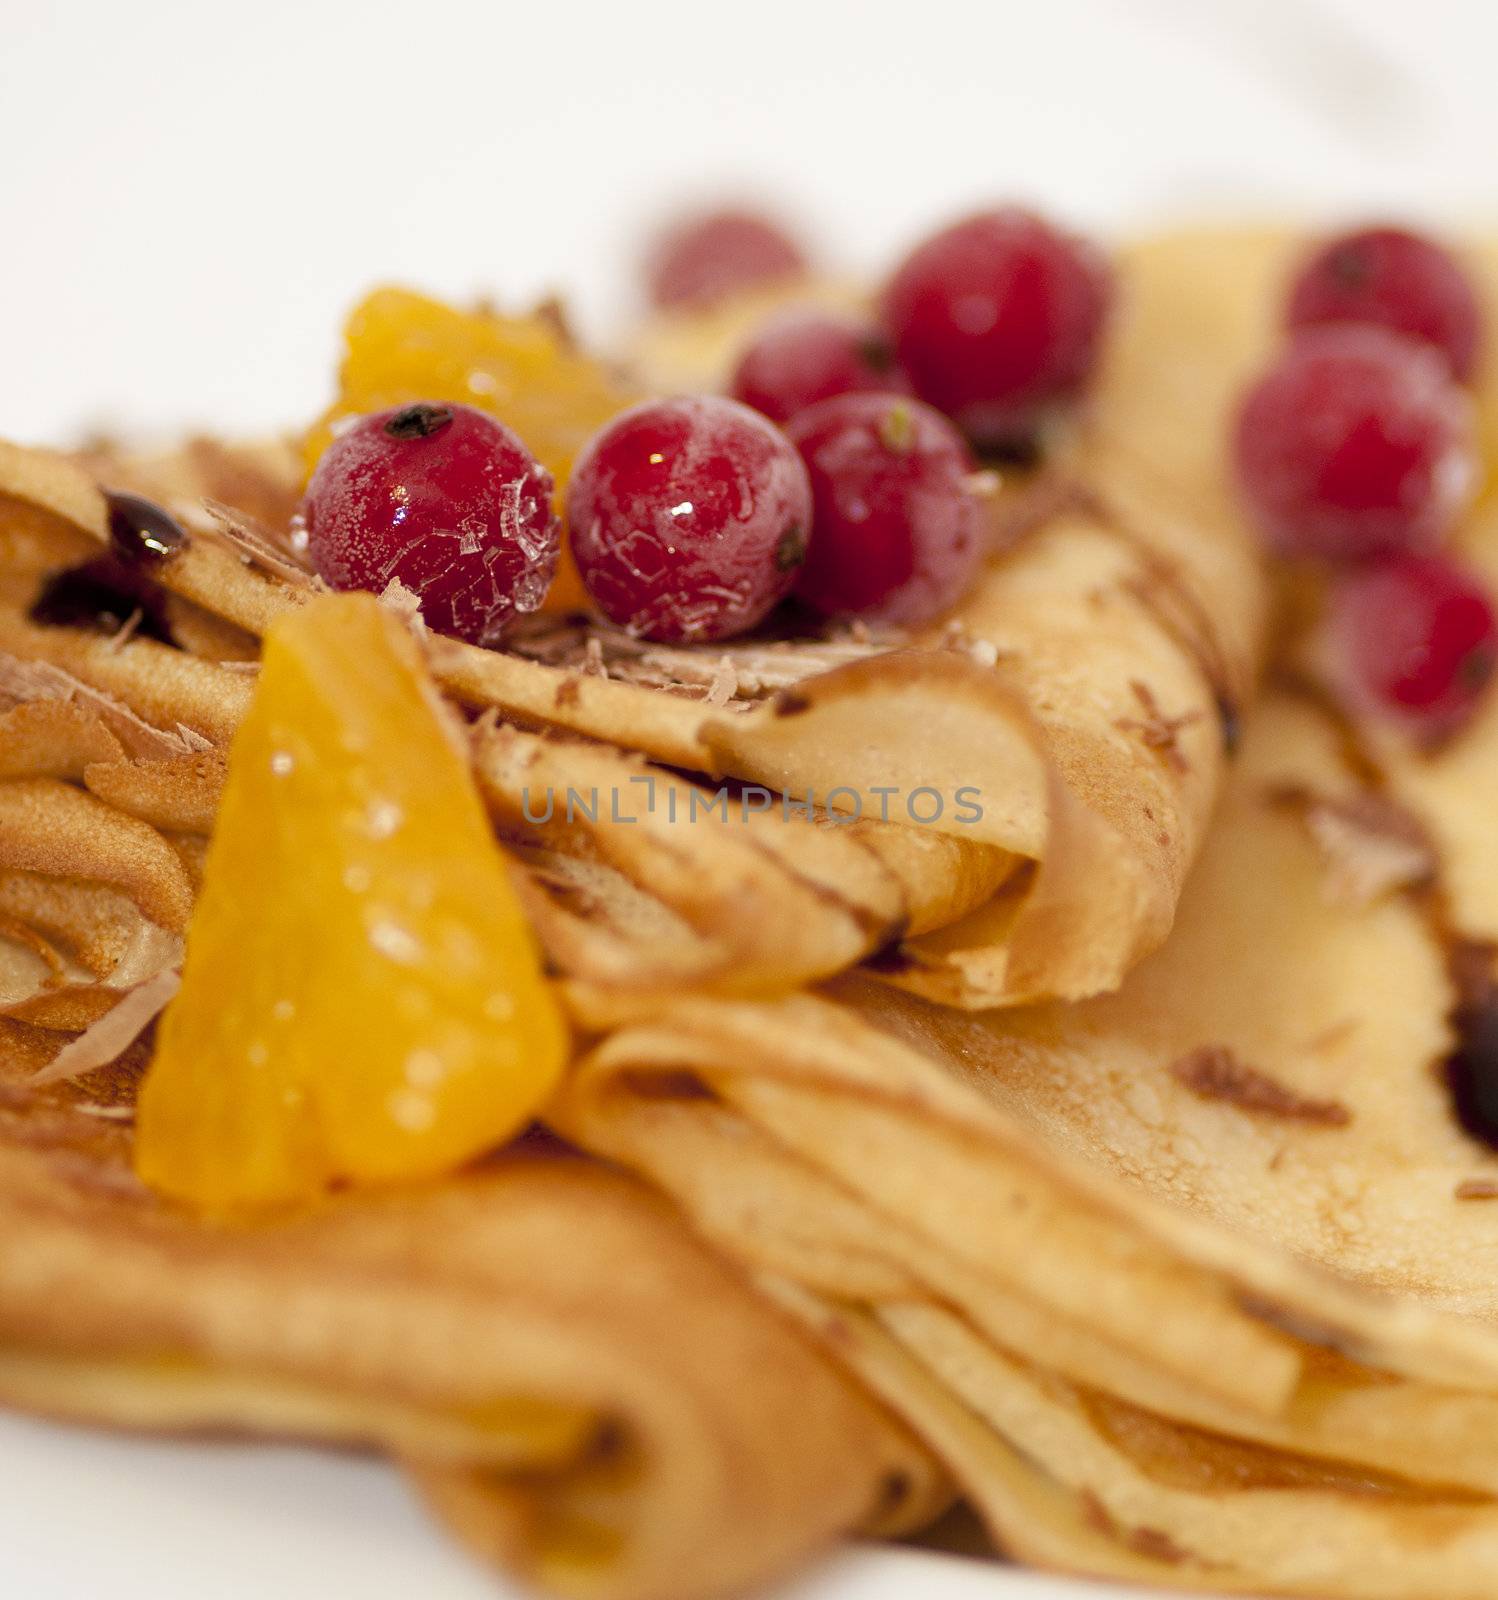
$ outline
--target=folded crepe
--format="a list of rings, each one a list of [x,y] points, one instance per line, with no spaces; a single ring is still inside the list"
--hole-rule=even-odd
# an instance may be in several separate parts
[[[130,1173],[131,1112],[150,1022],[172,995],[226,769],[224,746],[254,689],[255,635],[150,580],[149,557],[118,538],[113,556],[100,548],[112,507],[79,464],[7,447],[0,462],[11,495],[0,504],[0,585],[14,652],[0,661],[0,1400],[49,1414],[153,1430],[230,1429],[373,1446],[403,1463],[441,1516],[476,1550],[557,1593],[642,1599],[734,1593],[777,1576],[810,1551],[848,1531],[896,1532],[928,1522],[944,1505],[947,1479],[912,1437],[636,1183],[551,1149],[512,1155],[440,1184],[337,1199],[319,1209],[236,1227],[196,1220],[150,1196]],[[264,578],[279,556],[258,546],[246,515],[271,519],[291,505],[278,453],[196,446],[172,458],[170,471],[191,472],[232,535],[202,545],[238,590],[266,595],[265,621],[296,587]],[[255,512],[221,510],[220,493]]]
[[[943,1008],[862,979],[774,1005],[700,1000],[619,1028],[586,1059],[557,1115],[568,1136],[646,1173],[677,1197],[709,1235],[761,1273],[937,1447],[1007,1547],[1027,1559],[1163,1584],[1292,1594],[1478,1596],[1498,1582],[1498,1334],[1494,1298],[1498,1163],[1462,1129],[1444,1074],[1455,994],[1439,932],[1411,890],[1427,876],[1349,771],[1334,722],[1306,701],[1278,695],[1261,709],[1170,940],[1113,997],[980,1015]]]
[[[1283,1457],[1350,1463],[1390,1540],[1406,1537],[1405,1482],[1430,1483],[1467,1518],[1493,1487],[1495,1464],[1466,1401],[1498,1383],[1493,1340],[1442,1312],[1386,1301],[1172,1207],[987,1096],[956,1032],[911,1044],[914,1017],[964,1021],[964,1009],[1106,992],[1165,938],[1241,727],[1262,633],[1263,585],[1219,470],[1217,437],[1234,388],[1268,344],[1281,239],[1219,235],[1172,239],[1128,255],[1128,301],[1088,426],[1039,474],[998,491],[994,557],[951,624],[925,637],[787,639],[715,652],[654,650],[589,624],[547,620],[498,653],[427,638],[433,675],[472,712],[474,765],[500,831],[526,862],[533,915],[582,1025],[603,1035],[555,1116],[569,1137],[649,1175],[938,1447],[1005,1543],[1027,1558],[1168,1582],[1200,1583],[1207,1556],[1126,1477],[1058,1439],[1065,1405],[999,1411],[1000,1374],[1031,1364],[1049,1396],[1098,1396],[1180,1438],[1221,1437]],[[18,826],[0,832],[0,869],[15,880],[0,937],[13,1038],[77,1035],[53,1062],[59,1079],[98,1067],[166,996],[221,777],[222,751],[253,691],[257,634],[312,587],[288,527],[298,485],[282,453],[201,446],[151,462],[0,452],[0,634],[10,763],[0,794]],[[691,806],[726,775],[731,801],[753,784],[786,796],[932,787],[946,803],[977,786],[985,813],[973,830],[758,807],[725,818]],[[188,538],[135,570],[134,608],[101,631],[85,583],[111,532],[102,483],[166,503]],[[471,1457],[443,1480],[442,1501],[472,1536],[493,1544],[507,1490],[478,1495]],[[609,803],[535,820],[534,793],[569,786],[636,803],[617,821]],[[874,956],[875,976],[832,998],[770,996]],[[1211,1580],[1291,1584],[1234,1545]],[[986,1363],[954,1355],[951,1323],[970,1332]],[[1315,1477],[1315,1492],[1341,1505],[1345,1471]],[[111,896],[108,941],[81,895]],[[1234,1457],[1228,1487],[1261,1488]]]
[[[1443,748],[1423,752],[1338,710],[1329,680],[1307,679],[1319,652],[1291,634],[1280,656],[1281,678],[1256,713],[1170,939],[1110,996],[978,1015],[935,1005],[860,977],[776,1006],[696,1002],[671,1014],[644,1012],[595,1048],[557,1116],[574,1138],[651,1174],[934,1443],[1007,1549],[1038,1563],[1164,1587],[1312,1596],[1483,1597],[1498,1584],[1498,1111],[1497,876],[1487,802],[1498,767],[1498,702]],[[1498,574],[1498,510],[1489,499],[1469,520],[1461,541],[1468,560]]]
[[[528,865],[532,913],[559,968],[624,996],[691,988],[736,995],[786,991],[876,955],[884,982],[967,1008],[1104,992],[1167,934],[1259,664],[1263,578],[1204,438],[1271,335],[1267,285],[1282,242],[1221,234],[1170,238],[1125,254],[1125,302],[1088,419],[1036,472],[1006,471],[991,497],[992,558],[952,614],[924,632],[873,637],[860,629],[683,650],[655,648],[585,618],[539,618],[496,652],[428,636],[431,670],[449,694],[476,713],[475,763],[499,829]],[[195,747],[224,745],[249,699],[257,635],[313,588],[291,521],[301,481],[289,450],[231,450],[202,441],[153,460],[104,451],[68,460],[0,446],[0,652],[52,670]],[[108,488],[148,494],[178,516],[188,537],[134,570],[139,600],[131,627],[103,633],[79,612],[78,573],[110,540]]]
[[[404,1463],[438,1514],[479,1553],[562,1595],[666,1600],[733,1593],[777,1575],[818,1546],[855,1527],[890,1532],[929,1519],[941,1506],[944,1482],[925,1453],[634,1181],[539,1145],[440,1184],[340,1199],[316,1210],[240,1227],[201,1223],[153,1199],[130,1175],[129,1117],[140,1053],[86,1079],[37,1088],[31,1077],[54,1053],[56,1035],[5,1021],[0,1030],[0,1401],[51,1415],[153,1431],[238,1431],[372,1446]]]

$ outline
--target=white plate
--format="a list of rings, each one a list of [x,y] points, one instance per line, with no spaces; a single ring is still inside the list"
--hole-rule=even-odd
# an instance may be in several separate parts
[[[107,1593],[111,1600],[171,1600],[194,1595],[220,1600],[324,1600],[355,1594],[362,1600],[521,1600],[520,1592],[473,1563],[433,1525],[395,1471],[374,1460],[295,1447],[128,1438],[0,1414],[0,1593],[26,1600],[78,1600]],[[860,1548],[833,1557],[768,1600],[1070,1600],[1097,1600],[1103,1591],[989,1564],[901,1549]]]

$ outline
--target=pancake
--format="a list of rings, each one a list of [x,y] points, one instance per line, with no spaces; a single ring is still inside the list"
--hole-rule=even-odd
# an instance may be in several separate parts
[[[4,767],[4,1046],[25,1068],[15,1101],[27,1117],[68,1115],[57,1137],[0,1128],[0,1209],[13,1193],[15,1402],[141,1425],[232,1424],[362,1440],[410,1459],[436,1505],[472,1543],[565,1592],[689,1594],[742,1586],[844,1528],[917,1525],[941,1504],[944,1474],[864,1396],[864,1384],[944,1463],[1003,1548],[1028,1561],[1157,1585],[1302,1595],[1476,1596],[1498,1577],[1498,1340],[1484,1309],[1482,1175],[1430,1068],[1452,1048],[1450,939],[1430,913],[1429,840],[1368,777],[1321,695],[1276,688],[1254,709],[1268,595],[1221,468],[1223,426],[1237,388],[1268,349],[1286,238],[1238,232],[1175,236],[1125,254],[1126,303],[1089,416],[1036,474],[1010,474],[991,498],[992,558],[951,618],[923,635],[767,637],[717,652],[651,650],[589,620],[546,618],[494,653],[417,632],[433,679],[465,712],[473,768],[587,1050],[547,1119],[569,1142],[652,1181],[733,1265],[724,1269],[634,1183],[548,1154],[233,1232],[193,1222],[139,1195],[122,1174],[132,1088],[108,1020],[142,1027],[167,994],[213,821],[224,751],[254,691],[257,637],[314,590],[288,521],[299,484],[285,450],[198,445],[154,460],[0,449]],[[180,521],[129,618],[104,630],[36,611],[111,539],[106,487],[150,494]],[[939,824],[782,806],[840,785],[860,799],[927,788],[944,804]],[[397,1287],[374,1311],[341,1299],[320,1366],[297,1306],[340,1289],[346,1261]],[[431,1309],[420,1374],[390,1360],[383,1319]],[[1463,1218],[1412,1279],[1441,1183]],[[534,795],[568,790],[631,798],[536,819]],[[496,1430],[451,1415],[450,1389],[478,1383]],[[692,806],[720,786],[735,806],[756,785],[770,802],[721,819]],[[225,1336],[223,1303],[254,1306],[248,1343]],[[746,1497],[675,1498],[747,1472]],[[80,1262],[64,1297],[36,1262]],[[971,829],[951,819],[968,785],[984,800]],[[820,1359],[786,1330],[787,1312],[824,1345]]]
[[[638,1185],[540,1142],[447,1182],[335,1200],[317,1209],[230,1228],[198,1221],[148,1195],[129,1170],[130,1110],[141,1052],[84,1079],[39,1089],[29,1079],[55,1049],[42,1031],[5,1021],[0,1048],[0,1400],[47,1415],[154,1431],[290,1436],[381,1450],[406,1466],[439,1515],[482,1554],[561,1595],[654,1597],[740,1592],[855,1525],[892,1530],[927,1520],[942,1505],[943,1478],[923,1452]]]
[[[1265,601],[1264,577],[1203,436],[1269,339],[1267,284],[1284,245],[1273,238],[1206,235],[1173,237],[1127,252],[1121,268],[1128,297],[1089,416],[1038,472],[1001,473],[987,508],[993,555],[954,612],[924,631],[878,635],[838,629],[681,651],[650,647],[588,619],[538,618],[497,652],[430,635],[424,643],[436,681],[478,720],[475,753],[498,828],[532,867],[533,913],[562,971],[629,996],[681,987],[732,995],[784,992],[874,956],[886,982],[965,1008],[1105,992],[1166,936],[1257,675]],[[197,440],[175,454],[142,459],[104,450],[72,459],[0,447],[0,491],[17,510],[0,590],[0,651],[62,672],[159,727],[222,748],[253,693],[254,639],[314,589],[289,522],[301,479],[286,447],[228,448]],[[144,493],[169,506],[187,534],[141,572],[161,638],[138,624],[128,637],[36,618],[36,602],[110,539],[105,487]],[[549,828],[531,818],[575,790],[586,802]]]
[[[846,1356],[846,1327],[876,1327],[868,1368],[916,1427],[893,1373],[909,1363],[967,1418],[928,1435],[1011,1549],[1045,1560],[1010,1530],[1030,1516],[985,1469],[973,1478],[952,1442],[977,1421],[1069,1501],[1086,1527],[1151,1528],[1177,1553],[1149,1581],[1292,1594],[1473,1595],[1492,1585],[1498,1367],[1490,1266],[1498,1216],[1483,1200],[1493,1159],[1458,1124],[1444,1077],[1455,991],[1416,876],[1348,897],[1346,868],[1306,824],[1305,793],[1358,814],[1356,782],[1323,709],[1280,693],[1261,706],[1170,940],[1113,997],[977,1015],[936,1006],[861,978],[774,1006],[700,1001],[620,1027],[585,1060],[555,1117],[572,1139],[645,1172],[676,1196],[713,1240],[792,1288],[831,1347]],[[1187,1493],[1140,1453],[1168,1456],[1198,1474]],[[1070,1550],[1059,1563],[1106,1575],[1141,1574]]]
[[[939,1006],[856,975],[795,1003],[640,1015],[594,1050],[557,1115],[574,1138],[650,1174],[934,1444],[1005,1548],[1026,1561],[1155,1587],[1289,1595],[1480,1597],[1495,1585],[1495,1315],[1494,930],[1498,922],[1487,775],[1498,769],[1498,707],[1490,700],[1454,740],[1424,750],[1342,708],[1316,632],[1296,606],[1168,941],[1109,995],[977,1014]],[[1470,562],[1493,574],[1498,528],[1490,496],[1468,520],[1457,542]],[[1498,265],[1474,252],[1490,292]]]

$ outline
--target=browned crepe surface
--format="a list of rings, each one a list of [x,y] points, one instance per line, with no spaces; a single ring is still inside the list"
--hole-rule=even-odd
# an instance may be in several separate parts
[[[81,1083],[36,1091],[25,1078],[50,1052],[43,1035],[0,1022],[0,1397],[37,1411],[133,1427],[288,1434],[375,1446],[407,1462],[440,1513],[478,1550],[564,1594],[657,1597],[728,1594],[776,1573],[828,1538],[859,1524],[899,1527],[940,1507],[940,1480],[926,1457],[635,1183],[542,1145],[440,1185],[335,1201],[317,1210],[245,1227],[211,1226],[162,1206],[139,1188],[128,1169],[129,1107],[139,1056]]]
[[[560,1116],[577,1137],[650,1173],[934,1443],[1008,1548],[1035,1562],[1167,1588],[1292,1595],[1477,1600],[1498,1582],[1495,1157],[1451,1092],[1453,1060],[1491,1069],[1495,856],[1488,775],[1498,770],[1498,701],[1490,699],[1463,734],[1434,751],[1351,721],[1329,703],[1314,639],[1289,639],[1279,664],[1282,680],[1257,712],[1169,939],[1111,995],[974,1016],[931,1005],[859,979],[836,986],[837,1010],[812,1001],[639,1015],[587,1061]],[[1490,493],[1461,531],[1463,553],[1491,574],[1498,527]],[[1473,256],[1488,291],[1496,280],[1491,252]],[[1479,398],[1492,432],[1492,376]],[[1221,448],[1210,429],[1191,448]]]

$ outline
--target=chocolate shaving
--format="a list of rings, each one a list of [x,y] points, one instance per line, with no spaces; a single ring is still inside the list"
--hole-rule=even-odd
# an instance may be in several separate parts
[[[725,707],[734,699],[737,689],[737,673],[731,661],[725,656],[720,658],[716,674],[706,690],[705,701],[707,705],[716,709]]]
[[[1005,655],[991,640],[972,635],[960,619],[951,619],[942,632],[941,647],[966,657],[981,667],[994,668]]]
[[[624,1075],[624,1081],[630,1092],[639,1098],[657,1101],[718,1101],[718,1095],[700,1076],[688,1070],[665,1072],[629,1072]]]
[[[1158,754],[1166,764],[1179,773],[1184,774],[1190,771],[1189,763],[1179,744],[1179,733],[1201,720],[1202,711],[1194,710],[1170,717],[1164,713],[1150,687],[1141,680],[1130,680],[1130,687],[1144,714],[1142,718],[1118,719],[1114,725],[1120,731],[1137,733],[1145,746]]]
[[[123,1105],[106,1105],[93,1102],[75,1102],[71,1108],[75,1113],[105,1120],[111,1120],[123,1122],[134,1122],[134,1111],[132,1107]]]
[[[113,1062],[137,1039],[175,995],[180,985],[180,975],[169,968],[125,992],[117,1004],[63,1047],[48,1065],[33,1075],[29,1082],[32,1088],[71,1080]]]
[[[1362,1353],[1357,1338],[1347,1330],[1333,1323],[1315,1317],[1273,1298],[1244,1289],[1235,1296],[1240,1309],[1247,1315],[1281,1331],[1303,1343],[1339,1353],[1359,1362]]]
[[[1163,1531],[1149,1527],[1136,1527],[1126,1531],[1123,1536],[1125,1544],[1136,1553],[1149,1559],[1173,1565],[1179,1564],[1188,1558],[1187,1552]]]
[[[1351,1111],[1338,1101],[1307,1098],[1260,1070],[1243,1063],[1226,1045],[1204,1045],[1175,1061],[1168,1069],[1174,1078],[1203,1099],[1228,1102],[1251,1114],[1275,1117],[1325,1127],[1344,1127],[1352,1121]]]
[[[590,617],[541,615],[517,620],[506,640],[506,648],[525,659],[700,699],[723,710],[742,709],[808,677],[897,647],[900,641],[892,637],[874,638],[853,628],[818,640],[772,639],[731,644],[716,653],[654,644]]]
[[[117,736],[128,754],[152,760],[214,748],[202,735],[179,724],[173,733],[152,726],[121,702],[50,663],[25,659],[0,651],[0,703],[8,701],[17,704],[46,699],[72,700],[93,712]]]
[[[140,631],[145,615],[144,607],[136,607],[124,621],[116,632],[109,637],[108,648],[112,651],[118,651]]]
[[[1163,1531],[1148,1527],[1128,1527],[1118,1521],[1094,1491],[1082,1490],[1081,1497],[1085,1516],[1093,1527],[1118,1541],[1132,1551],[1148,1559],[1171,1565],[1177,1565],[1187,1560],[1189,1554]]]
[[[1355,907],[1367,906],[1391,894],[1423,888],[1433,882],[1437,869],[1436,855],[1428,835],[1416,817],[1387,796],[1367,789],[1347,797],[1325,797],[1297,785],[1284,785],[1268,791],[1269,802],[1298,812],[1327,869],[1327,893],[1333,901]]]
[[[288,540],[277,539],[275,535],[243,513],[212,499],[204,499],[200,508],[207,520],[204,530],[226,543],[244,560],[297,587],[306,587],[313,576],[312,568],[301,557]]]
[[[392,577],[378,596],[380,603],[395,613],[419,636],[425,633],[426,625],[422,614],[420,597],[398,578]]]
[[[1465,1201],[1498,1199],[1498,1180],[1490,1179],[1468,1179],[1460,1182],[1455,1186],[1454,1195],[1456,1199]]]
[[[1242,713],[1237,697],[1222,688],[1215,692],[1215,706],[1221,727],[1224,752],[1230,758],[1236,755],[1241,746],[1243,733]]]

